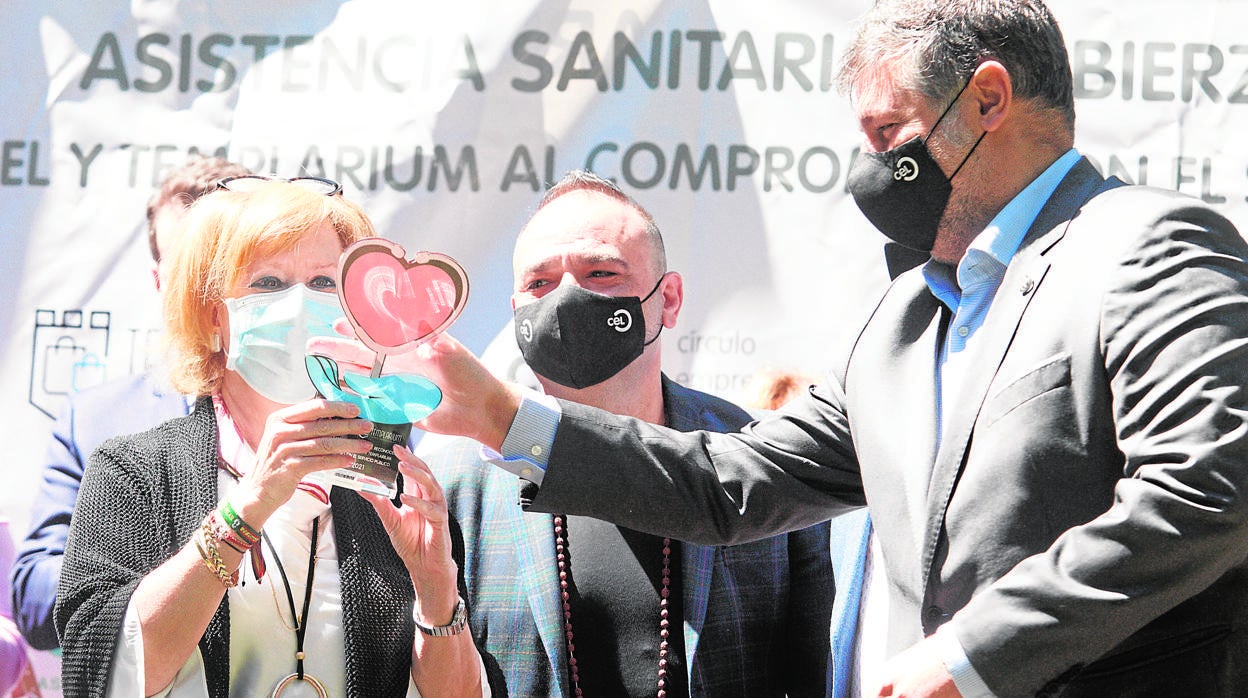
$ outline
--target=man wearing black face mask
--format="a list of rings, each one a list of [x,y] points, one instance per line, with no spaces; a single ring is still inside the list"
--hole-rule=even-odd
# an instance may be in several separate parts
[[[848,187],[861,211],[882,233],[905,248],[921,252],[930,252],[937,238],[940,224],[953,190],[952,182],[987,134],[984,130],[948,176],[926,146],[971,83],[967,80],[925,135],[917,135],[897,146],[885,151],[866,150],[859,155],[848,174]],[[946,132],[954,129],[946,125]]]
[[[422,426],[430,430],[468,435],[514,459],[507,467],[540,486],[528,510],[584,513],[643,530],[711,543],[735,542],[803,526],[867,501],[888,578],[887,660],[863,677],[868,695],[1241,696],[1248,691],[1248,364],[1248,246],[1231,223],[1198,199],[1103,178],[1074,148],[1073,80],[1061,31],[1041,0],[878,0],[864,19],[843,63],[842,82],[854,101],[869,153],[890,153],[896,188],[855,172],[852,192],[869,210],[878,198],[937,225],[930,242],[874,215],[887,235],[930,250],[932,261],[895,279],[859,334],[848,359],[808,395],[735,434],[682,433],[561,401],[553,414],[521,391],[494,380],[450,337],[421,348],[408,366],[430,376],[450,397]],[[933,163],[950,187],[908,189]],[[930,163],[904,145],[919,136]]]
[[[501,673],[509,694],[524,696],[784,696],[824,696],[828,687],[829,617],[833,594],[826,524],[748,544],[718,547],[689,544],[577,516],[526,514],[517,505],[517,478],[485,463],[478,443],[461,440],[438,449],[426,458],[444,488],[452,512],[464,527],[471,628],[477,641]],[[661,374],[661,331],[675,324],[684,295],[680,275],[667,270],[662,238],[649,214],[611,183],[587,172],[573,172],[551,188],[517,240],[514,256],[516,342],[547,395],[599,407],[677,429],[735,430],[751,419],[744,409],[673,383]]]

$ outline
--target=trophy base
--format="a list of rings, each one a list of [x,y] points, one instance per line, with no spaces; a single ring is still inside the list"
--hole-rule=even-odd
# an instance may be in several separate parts
[[[372,446],[367,453],[353,454],[354,464],[350,467],[320,473],[319,479],[325,484],[383,496],[392,499],[398,494],[398,460],[393,450],[395,445],[407,445],[413,425],[409,424],[376,424],[370,433],[360,438],[368,440]]]
[[[330,485],[382,496],[393,499],[397,493],[397,472],[388,476],[384,475],[380,478],[371,477],[349,469],[339,469],[319,474],[319,479],[323,485]]]

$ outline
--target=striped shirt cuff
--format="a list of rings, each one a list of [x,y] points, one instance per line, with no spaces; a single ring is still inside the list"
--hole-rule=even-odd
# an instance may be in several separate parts
[[[530,390],[522,398],[521,404],[501,446],[501,452],[495,452],[487,448],[482,448],[483,459],[521,478],[540,485],[543,477],[562,413],[559,404],[553,397]]]

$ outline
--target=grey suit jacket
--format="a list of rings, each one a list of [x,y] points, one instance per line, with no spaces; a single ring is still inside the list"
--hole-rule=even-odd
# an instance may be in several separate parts
[[[682,545],[683,636],[689,692],[691,696],[825,696],[828,690],[829,621],[833,599],[827,523],[790,534],[737,546]],[[489,664],[496,663],[510,696],[571,696],[567,645],[561,607],[552,516],[521,511],[516,476],[482,462],[478,443],[459,438],[424,456],[444,489],[452,515],[462,523],[467,549],[464,563],[472,631]],[[720,431],[739,428],[751,419],[743,409],[725,401],[675,384],[663,377],[667,421],[677,430],[708,429]]]
[[[1104,181],[1085,159],[1070,172],[1041,212],[1009,268],[983,325],[971,375],[956,404],[946,405],[944,437],[935,449],[935,360],[946,313],[915,270],[896,279],[863,329],[846,364],[824,385],[780,414],[732,435],[678,434],[566,403],[546,475],[532,508],[595,515],[639,529],[708,542],[732,542],[809,524],[869,499],[898,615],[889,634],[897,650],[949,623],[977,670],[1000,696],[1064,690],[1068,695],[1231,695],[1248,690],[1248,498],[1248,248],[1230,223],[1200,202],[1176,194]],[[643,500],[647,512],[673,512],[662,520],[634,515]]]

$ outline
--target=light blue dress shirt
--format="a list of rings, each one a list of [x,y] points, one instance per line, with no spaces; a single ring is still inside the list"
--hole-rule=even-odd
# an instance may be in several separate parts
[[[955,269],[932,259],[921,269],[930,290],[952,313],[937,362],[937,434],[943,430],[943,404],[956,404],[959,389],[976,368],[967,364],[978,330],[982,326],[1008,266],[1040,211],[1069,171],[1081,158],[1073,148],[1053,163],[1003,208],[973,241]],[[501,454],[485,453],[491,462],[525,479],[540,485],[561,415],[558,402],[548,397],[535,392],[525,396],[501,447]],[[951,631],[939,631],[933,636],[960,693],[966,698],[981,698],[993,695],[969,661],[961,644]]]
[[[1080,156],[1072,149],[1059,158],[1002,209],[973,241],[956,267],[932,260],[924,266],[922,272],[930,290],[952,313],[940,349],[936,370],[938,439],[943,435],[943,407],[957,403],[960,389],[977,368],[968,363],[977,340],[977,332],[983,324],[1007,269],[1023,239],[1046,202]],[[993,695],[967,657],[962,646],[951,631],[937,631],[934,639],[960,693],[966,698],[981,698]]]

